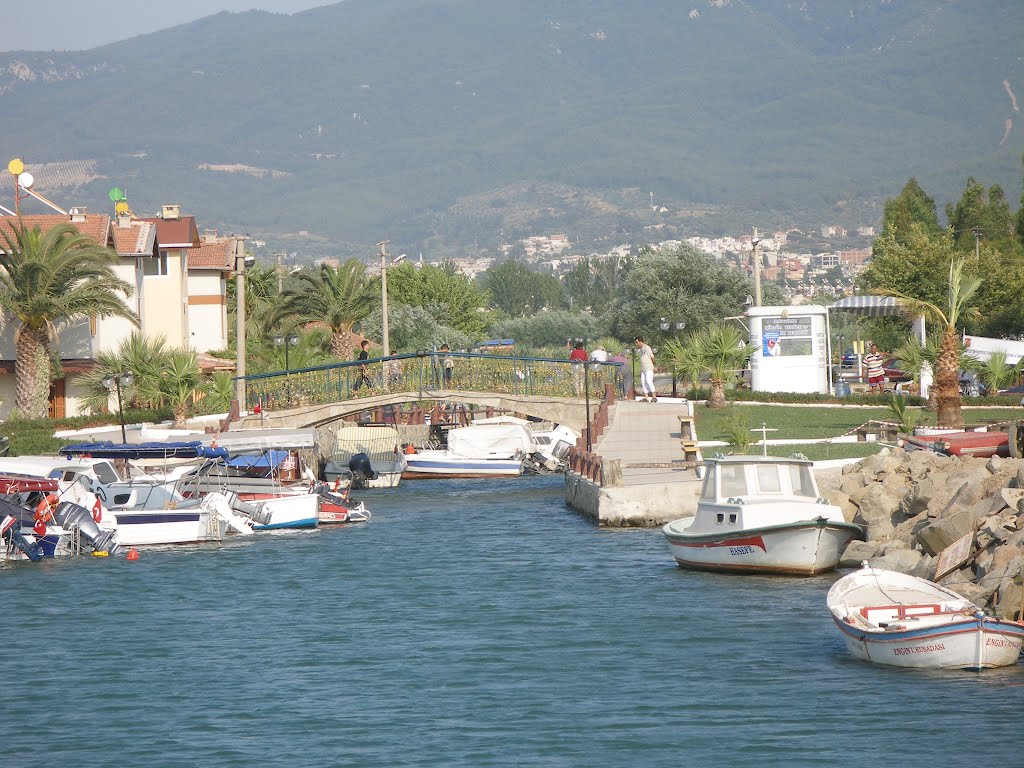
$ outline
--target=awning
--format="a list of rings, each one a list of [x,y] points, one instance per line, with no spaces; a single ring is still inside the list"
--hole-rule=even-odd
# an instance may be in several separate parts
[[[830,311],[848,311],[867,317],[875,317],[896,315],[904,313],[904,309],[897,299],[892,297],[869,295],[854,295],[842,299],[834,303],[829,307]]]

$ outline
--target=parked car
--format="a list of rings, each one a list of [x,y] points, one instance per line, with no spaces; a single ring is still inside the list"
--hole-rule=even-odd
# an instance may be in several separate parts
[[[886,380],[892,383],[899,383],[911,381],[914,376],[902,370],[900,361],[895,358],[887,358],[882,365]]]
[[[857,366],[857,356],[851,346],[843,352],[841,359],[841,365],[845,367]]]

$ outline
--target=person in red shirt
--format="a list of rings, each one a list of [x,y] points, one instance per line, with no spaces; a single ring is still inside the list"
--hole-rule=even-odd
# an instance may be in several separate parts
[[[584,385],[585,363],[589,359],[582,340],[577,340],[570,354],[569,358],[572,363],[572,372],[574,385],[577,396],[582,396],[584,392]]]

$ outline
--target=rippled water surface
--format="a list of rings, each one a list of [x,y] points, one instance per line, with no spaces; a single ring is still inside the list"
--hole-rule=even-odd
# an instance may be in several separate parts
[[[601,531],[564,508],[560,477],[494,481],[422,481],[364,494],[373,521],[353,527],[266,534],[210,545],[142,550],[140,560],[78,558],[0,568],[8,608],[3,616],[6,655],[0,699],[0,765],[13,766],[852,766],[943,766],[955,762],[1021,764],[1024,666],[981,673],[925,673],[872,666],[849,657],[824,605],[833,576],[799,579],[705,575],[676,569],[660,531]]]

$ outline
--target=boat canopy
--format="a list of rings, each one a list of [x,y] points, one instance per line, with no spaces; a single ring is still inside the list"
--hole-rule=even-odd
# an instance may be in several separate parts
[[[185,458],[229,458],[229,452],[224,448],[213,448],[203,445],[201,441],[183,442],[154,442],[135,444],[120,444],[107,441],[105,442],[73,444],[62,447],[58,453],[67,457],[78,456],[88,456],[92,458],[123,459],[131,460]]]
[[[263,469],[276,468],[282,464],[290,455],[288,451],[284,450],[268,450],[263,453],[258,455],[250,454],[240,454],[232,457],[226,462],[228,466],[236,468],[256,468]]]
[[[290,429],[259,429],[231,431],[203,438],[203,445],[227,449],[232,454],[247,452],[282,449],[310,449],[316,447],[316,430],[312,428]]]

